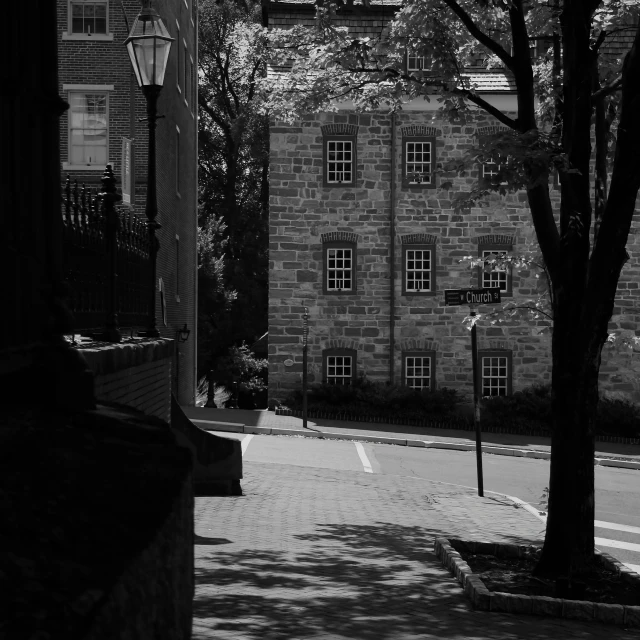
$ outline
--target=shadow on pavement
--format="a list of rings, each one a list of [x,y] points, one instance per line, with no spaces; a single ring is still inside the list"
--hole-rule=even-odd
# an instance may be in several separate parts
[[[327,524],[317,526],[314,532],[292,535],[288,545],[299,547],[293,551],[246,549],[236,554],[201,550],[199,567],[196,571],[197,594],[194,603],[194,638],[273,640],[319,638],[377,640],[403,640],[423,638],[488,639],[609,638],[613,632],[619,640],[639,637],[616,628],[562,620],[475,612],[456,581],[441,566],[432,551],[433,538],[443,533],[427,527],[405,526],[379,522],[371,525]]]

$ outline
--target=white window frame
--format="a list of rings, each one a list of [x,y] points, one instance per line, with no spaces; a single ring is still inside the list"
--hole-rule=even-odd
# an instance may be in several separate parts
[[[176,258],[176,276],[175,299],[177,303],[180,303],[180,237],[177,233],[175,236]]]
[[[326,142],[327,184],[338,185],[343,184],[354,185],[354,173],[355,169],[354,165],[355,155],[354,143],[353,140],[347,139],[342,140],[338,139],[328,139]],[[342,175],[342,179],[331,179],[332,172],[336,178]],[[337,145],[349,145],[348,149],[345,147],[338,149]],[[349,179],[344,179],[344,175],[349,173]],[[337,155],[332,161],[331,157],[332,153]],[[343,154],[339,160],[337,154]],[[344,159],[347,153],[349,160]],[[330,145],[335,145],[333,150]],[[337,169],[340,166],[342,170]],[[332,164],[334,167],[332,171]]]
[[[404,145],[405,159],[405,179],[409,185],[432,185],[433,160],[433,142],[430,140],[407,140]],[[410,162],[409,157],[409,153],[420,154],[421,160],[417,161]],[[425,153],[425,145],[428,145],[428,161],[424,161]],[[421,145],[421,149],[417,150],[415,145]],[[420,166],[421,170],[415,168]],[[409,170],[411,166],[414,170]]]
[[[407,53],[406,64],[407,72],[423,72],[425,65],[425,57]]]
[[[181,33],[180,24],[178,20],[176,20],[176,30],[177,28],[176,42],[177,46],[175,47],[176,53],[176,87],[178,92],[182,94],[182,91],[180,83],[181,66],[180,45]]]
[[[501,162],[497,162],[493,159],[489,159],[482,163],[482,175],[483,179],[489,179],[497,175],[502,169],[507,167],[507,161]],[[501,183],[506,185],[506,182]]]
[[[352,247],[326,247],[326,288],[327,292],[350,292],[354,290],[354,252]],[[340,287],[336,286],[331,287],[330,283],[332,279],[336,284],[340,282],[344,283],[348,279],[349,287],[344,286]],[[346,261],[349,266],[344,266]],[[331,266],[333,260],[335,266]],[[348,273],[348,277],[345,277],[345,273]],[[339,261],[342,266],[338,266]]]
[[[352,355],[344,355],[326,355],[326,383],[330,384],[346,386],[351,385],[353,380],[353,368],[354,364]],[[341,374],[335,373],[339,367],[342,372]],[[330,375],[330,372],[333,367],[334,371],[334,375]],[[343,373],[347,370],[348,374]]]
[[[508,294],[510,290],[510,273],[508,267],[500,267],[494,266],[493,271],[487,271],[482,268],[481,288],[495,288],[499,286],[501,293]],[[482,253],[481,257],[485,260],[489,258],[507,256],[509,252],[507,250],[493,249],[482,249]]]
[[[195,66],[193,57],[190,54],[190,66],[191,76],[190,74],[191,82],[191,111],[193,116],[195,117],[196,110],[197,106],[197,81],[195,71]]]
[[[418,293],[428,293],[432,292],[432,288],[434,267],[433,261],[434,253],[431,248],[415,248],[409,245],[405,250],[405,262],[404,266],[405,280],[405,290],[407,295]],[[427,253],[428,257],[429,269],[409,269],[410,254],[421,252],[420,262],[424,264],[424,254]],[[429,286],[426,288],[422,287],[418,288],[410,288],[409,283],[410,281],[409,276],[411,273],[416,274],[428,274],[428,280]],[[415,262],[417,258],[413,255],[413,261]],[[424,277],[420,282],[424,283]]]
[[[67,4],[67,31],[62,31],[61,40],[105,41],[113,41],[113,34],[110,30],[110,13],[109,0],[88,0],[84,3],[79,0],[66,0]],[[106,8],[106,33],[102,34],[90,34],[73,32],[72,11],[72,4],[104,4]]]
[[[176,125],[176,135],[175,139],[176,143],[175,154],[175,166],[176,176],[175,181],[176,197],[181,198],[180,186],[181,172],[180,160],[181,134],[180,128]]]
[[[75,164],[70,161],[71,155],[71,116],[70,109],[67,113],[67,161],[62,163],[62,170],[103,171],[107,163],[111,164],[115,167],[114,163],[109,159],[110,149],[109,139],[111,131],[109,115],[109,92],[114,90],[114,85],[92,85],[70,84],[63,84],[62,89],[67,95],[68,101],[71,102],[71,94],[75,93],[80,94],[104,94],[106,98],[107,141],[106,148],[106,154],[107,160],[103,163],[81,164]]]
[[[481,393],[482,397],[506,396],[510,394],[511,381],[510,383],[511,374],[510,357],[506,352],[504,355],[495,353],[484,354],[480,353],[480,371]],[[486,389],[490,393],[485,393]],[[492,393],[492,391],[497,391],[497,393]]]
[[[183,94],[185,105],[189,106],[188,105],[188,100],[190,96],[190,77],[188,73],[188,65],[190,56],[187,43],[185,39],[183,39],[184,53],[184,58],[183,62],[184,70],[184,79],[183,83],[184,87],[184,94]]]
[[[424,390],[432,390],[434,387],[434,355],[431,353],[413,352],[406,352],[403,356],[403,380],[406,387],[421,391]],[[415,375],[415,370],[424,371],[425,367],[424,362],[427,361],[428,376],[419,375]],[[414,375],[409,375],[410,363],[414,371]],[[420,384],[412,384],[412,381],[418,381]],[[421,363],[415,363],[418,359]]]

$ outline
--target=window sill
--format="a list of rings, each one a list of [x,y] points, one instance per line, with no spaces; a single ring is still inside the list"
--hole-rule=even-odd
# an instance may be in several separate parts
[[[111,164],[113,166],[113,161],[108,161],[99,165],[78,165],[72,164],[65,162],[62,163],[62,170],[81,171],[104,171],[107,164]]]
[[[94,34],[90,35],[86,34],[77,34],[65,32],[62,32],[61,40],[66,41],[91,41],[112,42],[114,38],[113,34]]]

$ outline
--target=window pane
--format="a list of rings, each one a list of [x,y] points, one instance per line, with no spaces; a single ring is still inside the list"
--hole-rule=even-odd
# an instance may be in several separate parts
[[[106,164],[108,157],[108,137],[107,98],[106,94],[90,93],[77,93],[69,93],[70,112],[69,121],[69,132],[70,148],[69,152],[70,162],[77,164]]]
[[[482,357],[481,371],[482,373],[482,396],[502,396],[507,395],[508,367],[507,357],[495,357]]]
[[[405,271],[406,283],[406,290],[409,292],[427,292],[431,291],[431,250],[406,250],[406,257]]]
[[[492,272],[482,271],[482,287],[487,288],[500,288],[501,291],[508,291],[508,271],[507,267],[500,267],[494,264]],[[482,257],[486,259],[491,258],[503,257],[507,255],[507,252],[504,252],[492,250],[482,250]]]
[[[431,184],[431,142],[407,142],[405,149],[405,166],[406,176],[409,180],[409,184],[420,184],[424,183]]]
[[[427,356],[416,357],[412,356],[405,359],[405,380],[406,386],[416,389],[431,389],[431,358]]]
[[[332,384],[347,385],[351,384],[352,374],[352,356],[327,356],[327,362],[326,366],[327,374],[327,383]]]
[[[353,159],[352,150],[352,141],[330,141],[327,141],[327,181],[333,183],[352,182],[352,163]]]
[[[352,286],[352,250],[349,248],[327,248],[327,290],[351,290]]]

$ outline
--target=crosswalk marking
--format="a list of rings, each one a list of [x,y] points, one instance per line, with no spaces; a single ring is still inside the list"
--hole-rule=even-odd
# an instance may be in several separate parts
[[[241,445],[242,455],[244,456],[247,449],[251,440],[253,439],[254,435],[252,434],[247,434],[242,440]]]
[[[363,465],[364,471],[368,473],[373,473],[373,471],[369,460],[365,452],[363,445],[358,442],[354,442],[358,454]]]
[[[595,537],[595,542],[596,546],[601,546],[628,550],[638,552],[640,552],[640,544],[626,542],[610,539]]]
[[[596,520],[593,525],[598,528],[603,528],[620,531],[632,533],[636,534],[640,534],[640,527],[635,527],[635,526],[612,523]]]

